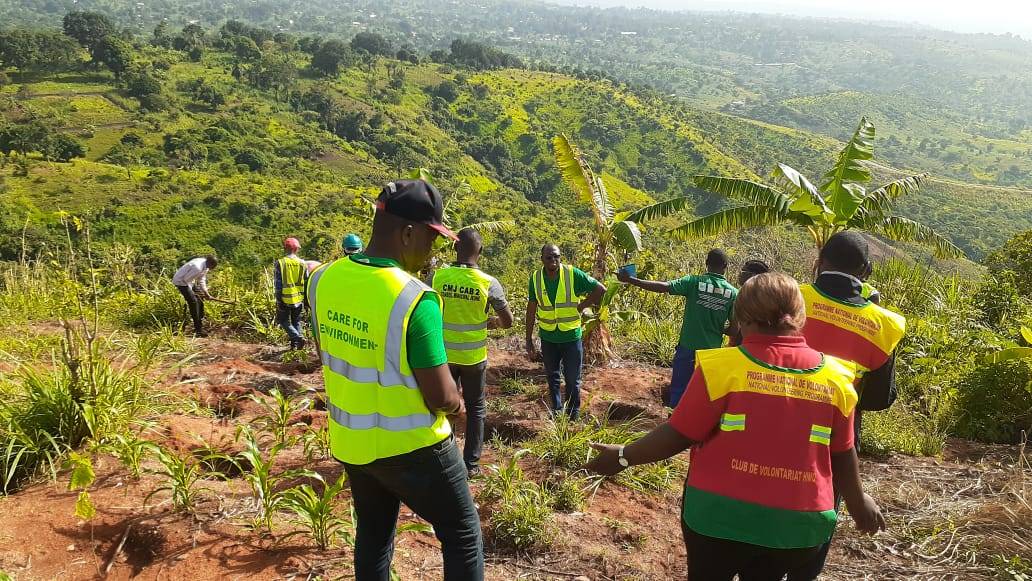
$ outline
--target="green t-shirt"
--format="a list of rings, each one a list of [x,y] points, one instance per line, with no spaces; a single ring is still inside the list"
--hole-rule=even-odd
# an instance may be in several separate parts
[[[410,367],[414,369],[423,369],[437,367],[447,363],[447,356],[444,347],[442,313],[437,300],[425,292],[410,316],[406,338],[407,357]],[[398,263],[391,259],[367,256],[361,253],[349,256],[352,261],[360,264],[377,267],[401,267]]]
[[[678,347],[694,350],[720,347],[723,341],[723,332],[730,317],[738,291],[721,275],[712,273],[701,275],[690,275],[669,282],[671,295],[686,297]]]
[[[572,269],[574,278],[573,292],[576,297],[582,297],[591,293],[599,283],[584,271],[575,267]],[[556,330],[552,331],[544,331],[539,328],[539,337],[544,341],[555,344],[573,342],[579,340],[582,335],[581,327],[567,331]],[[550,278],[546,275],[544,279],[546,291],[550,301],[554,304],[559,282],[559,277]],[[528,293],[528,301],[536,303],[534,288],[534,274],[529,278]]]

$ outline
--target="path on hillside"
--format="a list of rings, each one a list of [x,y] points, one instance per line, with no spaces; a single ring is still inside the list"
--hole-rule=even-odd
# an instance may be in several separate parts
[[[76,493],[66,491],[66,475],[56,483],[42,483],[0,500],[5,526],[0,535],[0,568],[21,579],[96,579],[110,562],[110,579],[305,579],[351,575],[351,550],[345,546],[318,552],[305,537],[281,538],[292,527],[281,517],[273,538],[250,531],[246,526],[253,511],[250,491],[236,470],[226,482],[212,481],[194,517],[170,511],[166,493],[158,493],[145,508],[143,499],[165,481],[152,473],[134,481],[112,457],[97,457],[97,482],[92,492],[99,513],[89,524],[72,516]],[[863,459],[864,482],[886,511],[890,530],[873,538],[858,537],[847,517],[843,517],[828,569],[827,579],[949,578],[992,579],[999,571],[970,560],[975,547],[1028,548],[1025,556],[1032,560],[1032,474],[1015,469],[1016,448],[951,442],[943,460],[894,456],[885,460]],[[154,376],[177,401],[145,435],[173,451],[200,456],[211,449],[233,454],[242,448],[234,438],[237,426],[256,425],[274,387],[307,404],[293,414],[294,434],[325,426],[326,414],[320,408],[321,376],[313,353],[307,363],[281,363],[282,349],[213,338],[191,341],[198,353],[182,368],[167,366]],[[551,550],[519,555],[493,546],[487,521],[487,578],[492,580],[527,579],[684,579],[684,552],[678,520],[680,496],[676,489],[658,494],[638,493],[612,483],[604,483],[584,512],[556,514],[560,535]],[[546,427],[542,370],[504,340],[492,350],[489,376],[488,437],[496,438],[485,448],[484,466],[500,462]],[[653,426],[667,417],[657,398],[668,377],[667,369],[631,364],[588,370],[584,383],[584,411],[617,423],[635,417]],[[410,532],[398,536],[395,564],[402,579],[435,579],[442,573],[438,544],[431,534]],[[306,461],[300,445],[294,445],[277,458],[278,468],[308,467],[330,480],[341,474],[341,465],[329,459]],[[528,454],[519,461],[532,479],[547,479],[551,468]],[[419,521],[403,506],[401,522]],[[471,487],[478,494],[484,481],[475,479]],[[460,439],[463,422],[454,422]]]

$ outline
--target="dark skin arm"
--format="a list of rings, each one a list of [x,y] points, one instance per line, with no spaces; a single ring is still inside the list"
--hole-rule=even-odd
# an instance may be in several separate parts
[[[624,448],[624,456],[631,466],[656,462],[668,459],[682,452],[695,443],[681,434],[667,422],[655,428],[647,434]],[[587,470],[608,476],[617,474],[624,469],[618,462],[618,458],[620,446],[594,443],[591,446],[600,453],[583,467]]]
[[[525,322],[526,329],[525,340],[525,344],[528,357],[535,360],[538,354],[533,339],[533,331],[536,324],[537,301],[528,301]]]
[[[627,283],[647,291],[664,294],[670,293],[670,286],[669,282],[659,281],[644,280],[629,276],[625,271],[621,270],[617,272],[617,278],[620,282]]]
[[[886,528],[886,523],[879,507],[872,497],[863,492],[860,476],[858,458],[854,447],[849,450],[831,455],[834,487],[837,492],[842,495],[850,514],[854,519],[857,529],[864,533],[873,534]]]
[[[591,293],[582,301],[576,306],[580,312],[589,307],[596,306],[600,304],[602,298],[606,291],[606,287],[600,283],[598,283]]]
[[[488,321],[488,329],[507,329],[512,327],[514,320],[513,315],[508,305],[501,310],[497,312],[497,317],[491,317]]]
[[[420,391],[428,408],[434,412],[443,412],[447,414],[457,414],[465,411],[463,400],[451,375],[448,364],[444,364],[436,367],[412,370]]]

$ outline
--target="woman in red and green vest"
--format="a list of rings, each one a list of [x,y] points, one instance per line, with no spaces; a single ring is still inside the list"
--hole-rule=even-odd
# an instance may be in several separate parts
[[[810,349],[800,331],[805,322],[805,302],[796,282],[782,273],[766,273],[752,278],[742,288],[735,304],[735,317],[745,338],[741,347],[700,350],[697,355],[696,370],[670,420],[629,446],[595,445],[600,453],[586,468],[605,475],[615,474],[629,466],[661,461],[692,447],[692,461],[683,497],[682,524],[688,557],[689,580],[780,579],[791,569],[812,560],[819,547],[829,539],[836,523],[835,492],[843,495],[859,530],[872,534],[886,526],[878,505],[862,490],[852,428],[857,395],[853,387],[855,365]]]

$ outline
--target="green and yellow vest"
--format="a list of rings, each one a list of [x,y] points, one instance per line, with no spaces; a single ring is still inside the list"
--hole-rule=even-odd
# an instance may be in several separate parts
[[[280,299],[285,305],[293,306],[303,303],[305,281],[305,277],[307,270],[305,263],[301,260],[289,257],[282,257],[277,262],[279,269],[282,287]]]
[[[444,413],[430,412],[408,364],[406,341],[409,319],[419,301],[426,292],[440,300],[431,289],[398,267],[369,267],[344,258],[320,268],[312,274],[308,290],[309,302],[313,313],[314,329],[322,361],[329,419],[330,452],[340,461],[351,464],[367,464],[378,459],[401,455],[439,442],[451,434],[451,427]]]
[[[432,283],[433,288],[443,299],[443,333],[448,363],[460,365],[475,365],[487,360],[488,296],[492,278],[476,268],[456,265],[442,268],[435,272]]]
[[[559,280],[555,298],[555,304],[549,299],[545,283],[545,276],[544,269],[538,270],[535,274],[533,280],[534,295],[537,303],[537,321],[540,329],[544,331],[569,331],[581,327],[581,315],[577,308],[578,303],[574,290],[573,266],[562,265],[559,271]]]

